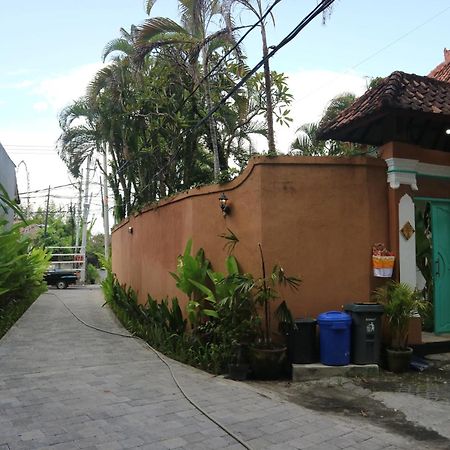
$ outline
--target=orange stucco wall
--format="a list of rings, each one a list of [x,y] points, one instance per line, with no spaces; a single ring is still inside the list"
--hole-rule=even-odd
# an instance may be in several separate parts
[[[185,300],[169,273],[175,269],[177,256],[181,254],[188,239],[193,238],[194,250],[203,247],[215,270],[222,270],[225,257],[224,240],[218,236],[230,229],[237,235],[240,241],[235,250],[235,254],[244,271],[260,274],[258,243],[262,244],[269,269],[276,263],[280,263],[288,274],[299,276],[303,281],[298,292],[283,292],[295,317],[314,316],[323,311],[340,308],[345,303],[357,300],[367,302],[377,282],[372,275],[371,260],[371,248],[375,242],[384,242],[389,246],[388,186],[386,182],[386,166],[383,160],[371,158],[328,158],[288,157],[266,158],[261,157],[252,160],[242,175],[228,184],[210,186],[192,190],[149,207],[140,214],[126,220],[115,228],[112,235],[112,249],[113,269],[120,281],[136,289],[142,302],[148,293],[155,297],[178,296],[181,301]],[[222,192],[226,192],[232,212],[225,219],[221,214],[218,197]]]

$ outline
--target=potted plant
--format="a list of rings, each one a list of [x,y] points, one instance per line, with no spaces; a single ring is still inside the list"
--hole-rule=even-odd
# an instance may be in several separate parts
[[[242,381],[246,380],[249,370],[249,365],[244,356],[244,348],[243,344],[236,341],[234,341],[232,347],[233,357],[231,361],[228,365],[228,375],[230,379],[238,381]]]
[[[249,274],[244,275],[241,280],[240,290],[247,292],[251,292],[253,300],[260,313],[258,322],[260,326],[259,337],[255,343],[250,346],[249,353],[250,364],[253,375],[257,378],[275,378],[279,376],[285,360],[286,354],[286,346],[275,343],[272,339],[271,312],[271,303],[280,298],[277,288],[282,285],[288,286],[296,290],[301,280],[297,277],[287,276],[281,266],[275,265],[271,272],[267,274],[265,262],[261,244],[258,244],[261,263],[262,276],[257,278]]]
[[[384,310],[390,334],[390,345],[387,349],[387,356],[388,370],[398,373],[406,371],[410,364],[412,353],[412,348],[408,346],[408,333],[410,318],[412,313],[416,312],[420,314],[426,312],[429,304],[422,298],[421,294],[418,290],[411,288],[408,284],[392,281],[383,286],[375,290],[373,296],[376,301],[384,305]]]

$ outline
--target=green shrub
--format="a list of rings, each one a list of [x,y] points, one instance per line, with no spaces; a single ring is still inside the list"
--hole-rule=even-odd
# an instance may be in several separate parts
[[[31,305],[36,299],[36,298],[31,297],[27,299],[17,300],[13,300],[6,305],[0,307],[0,338],[7,332]]]
[[[29,239],[20,233],[20,228],[24,224],[17,224],[9,228],[5,221],[0,221],[0,306],[4,306],[12,301],[34,299],[46,290],[46,285],[43,281],[43,276],[48,266],[50,259],[50,255],[40,248],[30,248],[30,243]]]
[[[10,209],[23,220],[15,225],[11,225],[5,220],[0,220],[0,338],[26,310],[41,293],[46,291],[47,285],[43,280],[43,276],[49,264],[50,255],[40,248],[33,248],[29,238],[21,234],[20,228],[27,224],[20,208],[8,195],[4,188],[0,183],[0,210],[7,213]]]
[[[86,278],[88,282],[92,284],[96,283],[99,279],[99,274],[97,268],[93,265],[89,263],[87,266],[87,273]]]
[[[229,358],[229,353],[220,343],[210,342],[205,342],[197,335],[186,331],[187,320],[183,318],[182,312],[177,299],[173,298],[170,306],[167,298],[159,302],[149,296],[145,305],[139,305],[136,293],[130,288],[120,284],[112,272],[110,264],[105,264],[108,274],[102,283],[102,287],[106,301],[123,325],[132,333],[148,342],[154,348],[172,358],[213,373],[221,373],[225,371]]]

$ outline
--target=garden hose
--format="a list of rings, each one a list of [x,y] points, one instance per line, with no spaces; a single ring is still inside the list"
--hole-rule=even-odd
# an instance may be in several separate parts
[[[103,329],[87,323],[77,316],[58,295],[52,292],[47,292],[48,294],[56,297],[76,320],[77,320],[85,326],[100,332],[125,338],[129,338],[138,340],[142,342],[151,350],[152,350],[162,363],[167,367],[174,382],[178,389],[186,400],[203,415],[220,428],[227,434],[241,445],[248,450],[253,450],[250,446],[241,439],[226,427],[219,422],[204,410],[188,396],[178,381],[170,365],[164,357],[155,349],[144,340],[138,336],[131,334],[124,334]]]

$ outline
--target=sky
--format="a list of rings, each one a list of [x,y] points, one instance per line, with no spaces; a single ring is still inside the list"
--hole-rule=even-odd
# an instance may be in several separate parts
[[[50,0],[15,2],[0,0],[0,39],[2,43],[0,79],[0,140],[17,167],[19,192],[28,192],[25,165],[28,170],[30,190],[40,190],[73,182],[54,149],[59,136],[58,113],[75,99],[83,95],[87,84],[102,66],[101,53],[107,42],[118,37],[120,28],[129,29],[131,24],[141,24],[147,18],[143,0],[80,0],[73,2]],[[332,13],[324,25],[318,17],[270,60],[271,69],[288,74],[290,90],[294,97],[291,116],[294,120],[290,128],[276,128],[277,147],[280,152],[286,152],[295,136],[295,130],[304,123],[317,121],[331,98],[340,93],[348,91],[361,95],[370,77],[385,76],[396,70],[425,75],[443,60],[443,49],[450,46],[450,5],[448,0],[336,0]],[[268,25],[268,45],[275,45],[285,37],[316,4],[316,0],[282,0],[274,9],[274,24]],[[249,67],[255,65],[261,57],[259,34],[256,29],[244,42]],[[150,15],[178,19],[177,0],[158,0]],[[78,200],[75,189],[51,188],[52,200],[58,205],[67,205]],[[99,185],[95,183],[91,211],[97,219],[94,231],[101,231],[101,201]],[[44,203],[46,191],[31,194],[32,209]],[[254,17],[237,13],[237,22],[254,23]],[[22,195],[22,202],[26,205],[26,195]]]

